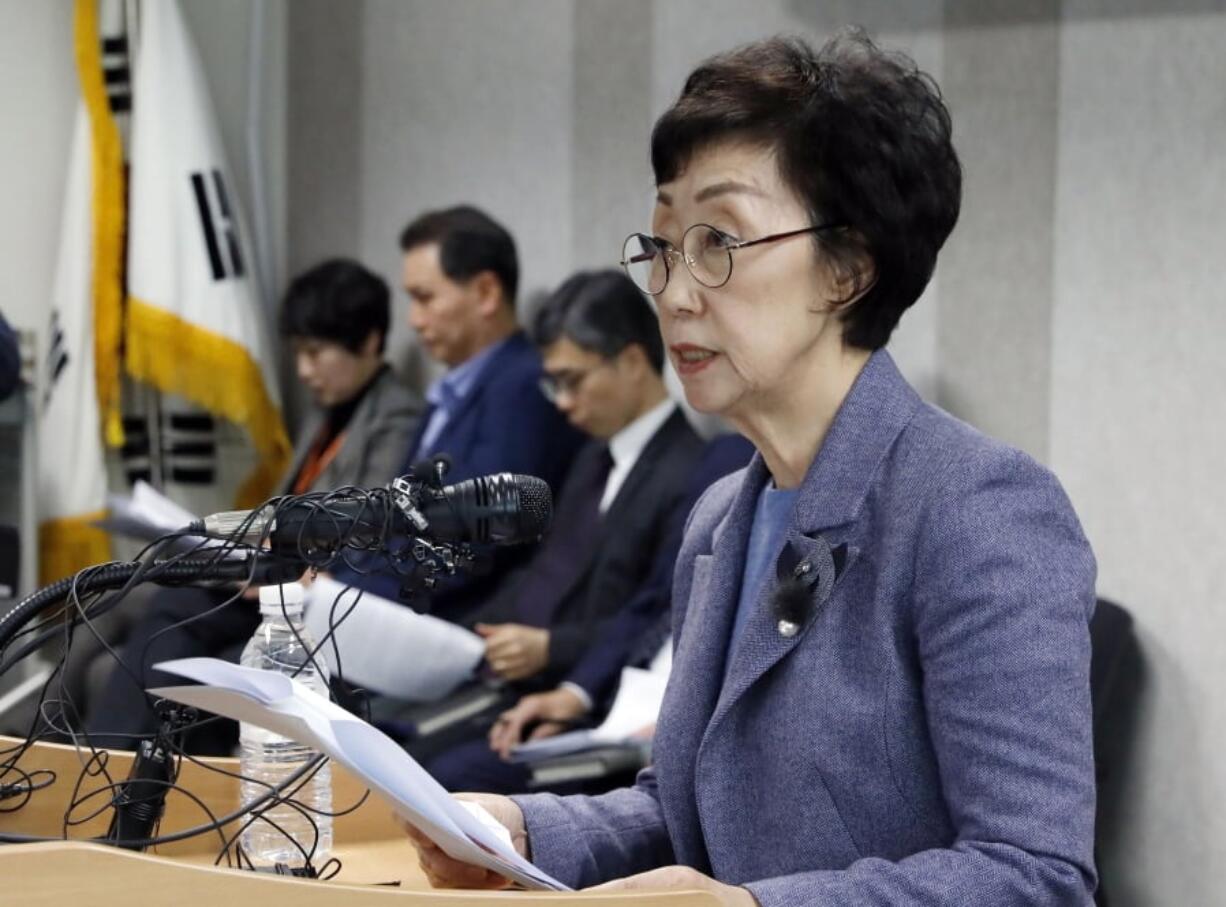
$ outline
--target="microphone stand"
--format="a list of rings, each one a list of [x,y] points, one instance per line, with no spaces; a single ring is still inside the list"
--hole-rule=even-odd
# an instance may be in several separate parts
[[[112,801],[114,811],[108,833],[99,841],[115,846],[138,851],[145,850],[163,814],[168,790],[173,786],[177,771],[172,738],[184,727],[195,721],[195,710],[176,706],[165,710],[155,738],[140,740],[127,780],[120,785]]]
[[[36,591],[0,618],[0,654],[27,625],[41,614],[66,601],[72,595],[83,596],[110,590],[122,590],[135,581],[148,581],[167,586],[204,585],[245,582],[261,585],[280,584],[298,579],[306,569],[304,561],[262,550],[252,550],[243,557],[223,557],[220,552],[148,562],[136,561],[110,563],[91,568]],[[108,832],[96,841],[142,852],[155,839],[155,830],[164,811],[166,796],[177,776],[174,737],[196,721],[195,710],[174,706],[162,710],[160,726],[154,738],[140,741],[127,780],[117,785],[112,804],[114,811]],[[54,635],[64,633],[62,624],[48,628],[0,662],[0,676]],[[122,595],[116,595],[90,616],[97,616],[122,601]],[[73,626],[83,623],[84,617],[76,612],[71,618]],[[191,830],[191,834],[199,833],[212,825]]]

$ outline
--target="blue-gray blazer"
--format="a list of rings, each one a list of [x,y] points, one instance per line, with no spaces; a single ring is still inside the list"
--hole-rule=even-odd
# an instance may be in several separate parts
[[[655,762],[631,788],[595,798],[522,797],[534,862],[562,880],[580,887],[677,861],[750,890],[762,905],[1085,905],[1097,881],[1092,858],[1095,791],[1091,738],[1088,622],[1094,603],[1095,562],[1071,505],[1053,476],[1025,455],[989,439],[917,397],[884,351],[873,354],[837,415],[799,493],[787,544],[802,553],[846,545],[844,567],[823,602],[818,588],[798,633],[783,636],[771,608],[776,580],[771,577],[738,643],[725,680],[725,661],[755,503],[769,476],[761,458],[709,489],[690,517],[674,583],[675,660],[656,735]]]

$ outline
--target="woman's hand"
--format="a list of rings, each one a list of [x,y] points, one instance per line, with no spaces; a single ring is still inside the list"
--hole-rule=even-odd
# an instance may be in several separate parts
[[[496,889],[506,888],[511,884],[510,880],[491,870],[456,860],[445,853],[432,840],[399,817],[396,821],[403,827],[418,853],[419,864],[431,885],[436,888]],[[522,810],[508,797],[485,794],[459,794],[456,798],[475,802],[485,809],[510,832],[513,846],[521,856],[528,858],[528,838]]]
[[[511,749],[522,741],[524,728],[531,723],[536,725],[527,739],[537,739],[558,734],[573,720],[585,714],[587,708],[574,693],[564,688],[559,688],[548,692],[523,696],[515,706],[501,714],[490,730],[488,739],[491,747],[504,760],[509,758]]]
[[[485,659],[495,673],[507,680],[515,681],[533,676],[545,668],[548,661],[549,631],[524,625],[508,623],[495,625],[477,624],[474,630],[486,640]]]
[[[686,866],[673,865],[620,879],[584,890],[592,892],[667,891],[698,890],[712,893],[724,907],[758,907],[758,903],[752,894],[745,888],[723,884],[704,874]]]

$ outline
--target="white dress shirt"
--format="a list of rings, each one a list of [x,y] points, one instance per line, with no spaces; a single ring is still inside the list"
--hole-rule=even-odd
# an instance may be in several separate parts
[[[671,415],[676,408],[676,403],[670,397],[638,417],[609,439],[608,445],[613,464],[608,476],[599,507],[602,514],[611,506],[623,484],[646,446]]]

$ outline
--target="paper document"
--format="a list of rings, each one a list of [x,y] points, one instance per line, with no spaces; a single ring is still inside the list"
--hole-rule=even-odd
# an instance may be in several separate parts
[[[320,577],[307,589],[306,625],[314,641],[324,643],[321,651],[333,677],[337,672],[337,652],[344,678],[371,690],[414,702],[434,702],[450,694],[464,682],[471,680],[486,651],[481,637],[453,623],[417,613],[408,606],[347,587],[330,578]],[[328,637],[330,627],[336,627],[332,636]]]
[[[570,890],[516,853],[509,840],[476,813],[446,792],[407,752],[380,731],[311,690],[280,673],[250,668],[211,658],[190,658],[158,663],[155,668],[189,678],[205,685],[154,688],[149,693],[220,715],[253,724],[324,752],[389,801],[395,812],[427,836],[452,858],[490,869],[531,889]]]
[[[534,762],[612,745],[644,741],[635,739],[635,734],[656,721],[668,679],[668,672],[627,667],[623,669],[617,695],[605,721],[595,729],[569,732],[521,744],[512,749],[511,760],[517,762]]]
[[[107,496],[108,514],[96,524],[119,534],[145,541],[151,541],[167,534],[184,528],[196,519],[195,515],[164,495],[145,481],[138,479],[134,484],[131,496],[112,494]],[[199,543],[201,539],[194,537],[183,541],[192,545]],[[219,541],[211,540],[206,544],[217,545]]]

